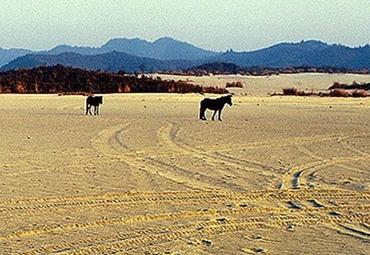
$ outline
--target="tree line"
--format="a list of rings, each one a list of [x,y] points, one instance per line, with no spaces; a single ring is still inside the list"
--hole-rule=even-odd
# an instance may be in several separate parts
[[[51,93],[74,94],[114,93],[154,92],[161,93],[161,92],[174,93],[211,93],[220,94],[229,93],[226,89],[218,87],[204,87],[186,82],[186,81],[163,80],[159,77],[152,77],[139,74],[128,74],[121,72],[114,73],[99,71],[91,71],[77,68],[67,67],[59,65],[48,67],[41,67],[30,69],[23,69],[4,72],[0,72],[0,93]]]

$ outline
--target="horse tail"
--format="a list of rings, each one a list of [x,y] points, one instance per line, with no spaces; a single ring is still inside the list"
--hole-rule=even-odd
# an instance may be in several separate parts
[[[86,100],[86,110],[85,115],[87,115],[89,111],[89,96]]]
[[[205,111],[206,109],[204,105],[204,101],[201,101],[200,106],[200,112],[199,119],[201,120],[205,119],[204,118]]]

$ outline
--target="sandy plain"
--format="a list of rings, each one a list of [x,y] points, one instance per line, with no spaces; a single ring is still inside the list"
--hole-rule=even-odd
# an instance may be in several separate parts
[[[142,94],[105,95],[101,116],[84,116],[84,96],[29,95],[0,95],[0,254],[370,254],[370,99],[329,98],[267,97],[268,89],[255,85],[244,89],[254,96],[234,96],[234,106],[225,108],[223,122],[198,122],[198,105],[203,95]],[[313,79],[319,90],[328,79],[330,87],[333,78],[321,76]],[[279,80],[276,89],[287,82]],[[334,78],[354,80],[359,77]],[[256,79],[278,79],[257,77]]]
[[[204,86],[215,86],[224,87],[227,82],[239,81],[244,85],[244,89],[231,89],[232,92],[238,95],[259,96],[267,96],[273,93],[282,91],[282,88],[295,88],[309,92],[313,90],[314,92],[326,91],[335,82],[350,84],[354,81],[359,83],[366,82],[370,82],[370,75],[344,74],[333,74],[311,73],[302,73],[300,74],[286,74],[267,76],[252,76],[230,75],[202,76],[197,77],[193,76],[165,75],[160,75],[160,78],[174,80],[183,80]]]

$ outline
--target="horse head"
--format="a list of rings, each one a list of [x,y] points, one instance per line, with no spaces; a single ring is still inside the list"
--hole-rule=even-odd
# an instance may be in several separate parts
[[[232,95],[229,95],[224,97],[225,99],[225,101],[228,105],[232,106]]]

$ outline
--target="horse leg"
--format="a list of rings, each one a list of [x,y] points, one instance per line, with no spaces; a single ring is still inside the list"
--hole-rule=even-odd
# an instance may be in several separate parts
[[[212,117],[212,121],[216,120],[215,119],[215,115],[216,117],[217,110],[215,110]]]
[[[199,115],[200,120],[207,120],[205,114],[206,109],[203,107],[201,107],[200,110],[200,117]]]
[[[218,120],[221,121],[222,121],[221,116],[222,110],[223,109],[219,110],[218,115]]]
[[[97,115],[99,115],[99,104],[97,107]]]
[[[86,104],[86,110],[85,114],[88,115],[90,113],[91,114],[90,110],[91,106],[90,104]]]

